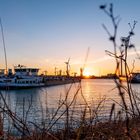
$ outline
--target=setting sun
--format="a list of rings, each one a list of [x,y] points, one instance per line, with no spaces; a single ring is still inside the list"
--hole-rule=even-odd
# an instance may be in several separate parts
[[[84,76],[89,77],[91,74],[89,69],[87,68],[86,68],[83,73]]]

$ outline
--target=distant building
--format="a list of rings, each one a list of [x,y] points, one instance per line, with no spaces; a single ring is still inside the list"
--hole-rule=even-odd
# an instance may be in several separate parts
[[[3,76],[5,73],[5,69],[0,69],[0,76]]]
[[[116,74],[109,73],[108,75],[107,73],[107,78],[115,78],[116,76]]]
[[[80,77],[83,77],[83,68],[80,68]]]

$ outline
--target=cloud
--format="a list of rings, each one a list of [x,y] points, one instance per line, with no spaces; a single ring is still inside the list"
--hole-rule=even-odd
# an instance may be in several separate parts
[[[93,64],[102,62],[112,59],[110,56],[104,56],[101,58],[89,61],[87,60],[86,64]],[[79,60],[77,60],[72,63],[70,64],[75,65],[84,65],[84,62]]]
[[[89,61],[88,60],[86,64],[94,64],[99,63],[110,60],[113,60],[114,58],[110,56],[106,55],[102,57],[94,60]],[[140,50],[136,52],[137,51],[134,51],[128,52],[128,56],[132,56],[135,55],[140,54]],[[72,63],[70,64],[75,65],[83,65],[84,63],[85,62],[81,62],[81,61],[77,59],[78,60],[76,60]]]

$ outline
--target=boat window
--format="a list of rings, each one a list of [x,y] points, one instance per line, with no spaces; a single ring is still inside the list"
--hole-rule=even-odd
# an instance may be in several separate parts
[[[38,72],[38,69],[32,69],[31,72]]]
[[[15,69],[15,72],[19,72],[21,70],[19,69]]]
[[[7,79],[5,80],[3,81],[5,82],[10,82],[12,81]]]

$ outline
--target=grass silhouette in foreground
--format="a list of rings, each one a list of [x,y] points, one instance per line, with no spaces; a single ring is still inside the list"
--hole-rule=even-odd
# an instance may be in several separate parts
[[[104,104],[106,99],[104,98],[101,99],[96,106],[91,106],[86,100],[83,93],[82,88],[81,82],[78,83],[77,88],[70,101],[70,98],[69,100],[70,92],[74,84],[70,84],[70,85],[65,94],[64,98],[60,97],[58,104],[58,106],[52,114],[49,110],[46,103],[46,118],[42,117],[42,121],[41,125],[35,122],[28,122],[27,120],[29,111],[31,110],[32,102],[32,98],[28,104],[28,108],[25,109],[26,100],[23,101],[23,118],[21,118],[14,112],[10,108],[7,103],[5,98],[1,92],[0,97],[1,101],[0,112],[0,135],[1,139],[16,139],[20,140],[24,139],[37,140],[59,140],[57,139],[64,140],[118,140],[116,139],[122,140],[126,139],[131,140],[140,140],[140,114],[139,105],[140,99],[137,95],[132,89],[131,84],[128,80],[130,72],[127,62],[127,50],[131,48],[135,48],[135,46],[130,43],[131,38],[134,34],[135,24],[136,26],[136,20],[131,26],[129,23],[130,29],[127,37],[121,37],[121,43],[119,46],[116,41],[117,33],[118,26],[120,21],[120,17],[114,16],[113,5],[114,4],[110,4],[108,8],[107,5],[101,5],[100,8],[103,12],[109,16],[112,22],[114,28],[113,33],[110,33],[107,27],[103,23],[103,27],[109,36],[109,40],[113,43],[114,52],[106,51],[107,54],[114,58],[116,65],[115,74],[119,77],[113,79],[116,84],[116,88],[118,89],[118,95],[122,103],[122,104],[117,103],[120,105],[121,109],[117,111],[115,110],[116,102],[113,103],[111,107],[109,116],[108,116],[107,120],[100,120],[99,117],[100,110],[104,107]],[[22,134],[18,137],[12,135],[10,127],[6,133],[3,129],[4,117],[5,115],[8,116],[9,121],[15,129]],[[78,115],[79,117],[77,120],[74,116],[77,112],[76,107],[77,103],[77,99],[79,96],[83,98],[84,103]],[[126,87],[122,83],[121,76],[122,72],[121,66],[124,65],[124,72],[126,79]],[[55,126],[58,122],[63,120],[64,124],[63,128],[54,130]],[[128,96],[129,101],[126,101],[126,93]],[[32,129],[29,124],[32,124]],[[44,112],[42,108],[42,115]]]

